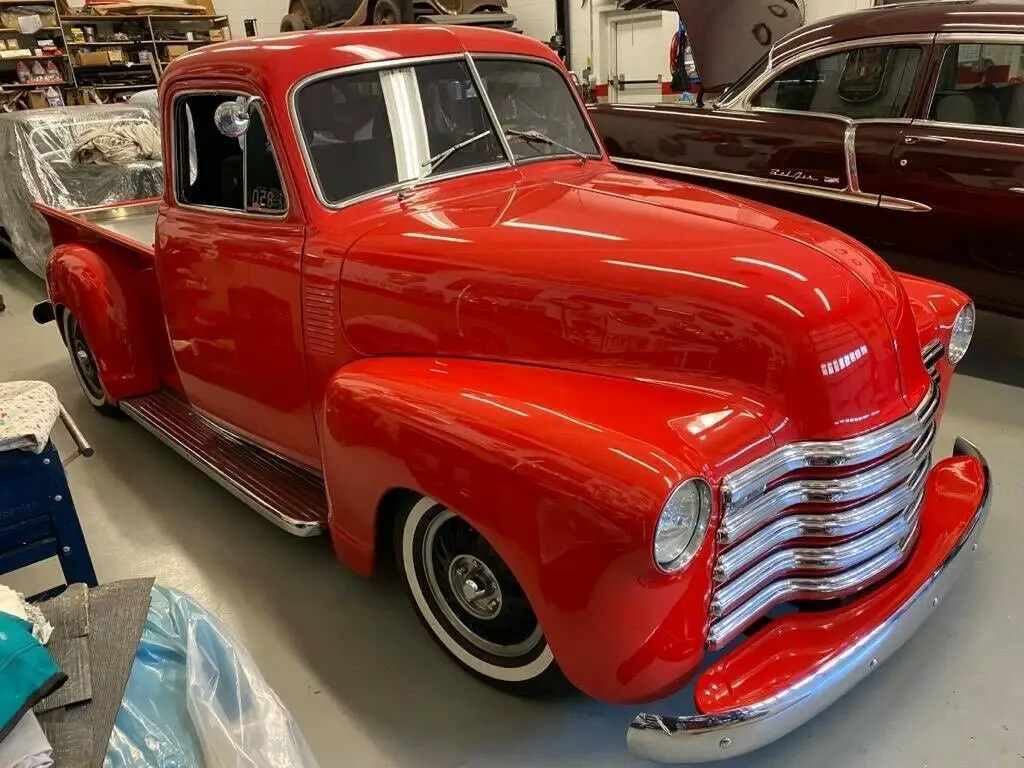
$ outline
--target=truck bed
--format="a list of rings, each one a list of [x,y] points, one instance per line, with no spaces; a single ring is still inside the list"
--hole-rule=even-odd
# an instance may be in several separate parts
[[[140,255],[152,259],[155,239],[155,229],[159,200],[146,200],[129,204],[63,211],[36,204],[37,208],[50,223],[55,246],[73,239],[87,240],[96,236],[123,246]]]

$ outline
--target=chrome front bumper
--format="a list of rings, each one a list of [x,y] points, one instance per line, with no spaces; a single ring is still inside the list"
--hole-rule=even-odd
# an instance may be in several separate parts
[[[638,714],[627,732],[628,748],[634,755],[661,763],[696,763],[717,761],[750,752],[777,740],[811,719],[840,698],[893,654],[918,630],[959,577],[977,543],[989,511],[991,496],[991,479],[987,463],[976,447],[963,438],[957,438],[953,455],[975,457],[983,468],[985,487],[983,498],[970,523],[943,562],[888,620],[812,674],[796,680],[782,693],[754,705],[719,714],[676,717]]]

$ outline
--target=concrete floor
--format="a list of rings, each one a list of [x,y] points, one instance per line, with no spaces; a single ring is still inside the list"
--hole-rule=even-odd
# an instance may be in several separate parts
[[[195,597],[225,620],[249,648],[264,674],[299,723],[322,766],[500,768],[554,766],[635,766],[624,748],[624,733],[634,708],[606,706],[581,697],[553,703],[523,701],[500,695],[462,673],[442,655],[418,624],[394,576],[367,581],[348,572],[334,561],[327,539],[293,539],[262,520],[132,422],[107,419],[95,413],[80,392],[54,326],[35,326],[29,309],[44,293],[42,284],[11,261],[0,261],[0,289],[9,307],[0,317],[0,380],[39,379],[51,382],[95,447],[95,458],[75,461],[67,472],[101,582],[148,574]],[[734,767],[801,766],[1024,766],[1024,669],[1021,658],[1024,606],[1023,520],[1018,505],[1024,491],[1024,324],[982,314],[977,339],[951,394],[936,455],[948,454],[954,435],[965,434],[979,445],[991,463],[996,485],[994,507],[975,561],[935,615],[893,659],[823,715],[762,752],[721,764]],[[53,569],[46,565],[3,579],[24,590],[42,585]],[[652,707],[652,711],[691,711],[685,693]]]

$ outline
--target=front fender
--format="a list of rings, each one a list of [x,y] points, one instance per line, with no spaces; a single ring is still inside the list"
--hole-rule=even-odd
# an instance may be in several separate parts
[[[160,381],[145,332],[147,318],[141,302],[149,292],[144,280],[142,267],[133,257],[103,246],[68,243],[55,248],[47,262],[47,281],[49,297],[54,307],[64,307],[75,316],[83,330],[94,355],[101,380],[112,402],[157,390]]]
[[[323,463],[331,509],[330,529],[341,558],[362,571],[371,570],[379,501],[392,489],[405,488],[438,499],[462,515],[483,534],[507,562],[528,595],[562,670],[580,689],[599,699],[621,702],[654,699],[683,685],[703,657],[714,536],[709,535],[691,566],[669,577],[654,568],[651,551],[654,523],[670,491],[684,479],[700,474],[716,486],[723,475],[771,448],[771,438],[758,420],[721,393],[529,366],[459,359],[367,358],[341,369],[327,385],[322,435]]]

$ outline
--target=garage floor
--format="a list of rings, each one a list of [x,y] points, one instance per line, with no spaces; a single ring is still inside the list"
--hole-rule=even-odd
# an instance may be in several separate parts
[[[70,482],[101,582],[148,574],[195,597],[225,620],[248,646],[268,680],[297,719],[322,767],[378,767],[626,766],[640,764],[627,758],[623,737],[634,708],[606,706],[581,697],[554,703],[523,702],[491,691],[451,665],[420,628],[394,576],[365,581],[335,563],[327,539],[301,540],[288,536],[258,517],[132,422],[106,419],[93,412],[80,392],[54,326],[35,326],[29,309],[43,294],[43,285],[12,261],[0,261],[0,289],[9,307],[0,317],[0,380],[41,379],[52,383],[96,449],[96,457],[69,466]],[[822,716],[757,755],[722,764],[730,766],[1024,766],[1024,562],[1022,558],[1024,470],[1024,324],[982,314],[976,343],[956,382],[941,432],[937,455],[949,453],[954,435],[965,434],[978,444],[989,459],[995,479],[995,504],[976,560],[931,620],[892,660]],[[53,569],[47,564],[3,579],[25,590],[45,587]],[[653,706],[653,711],[690,711],[685,694]]]

